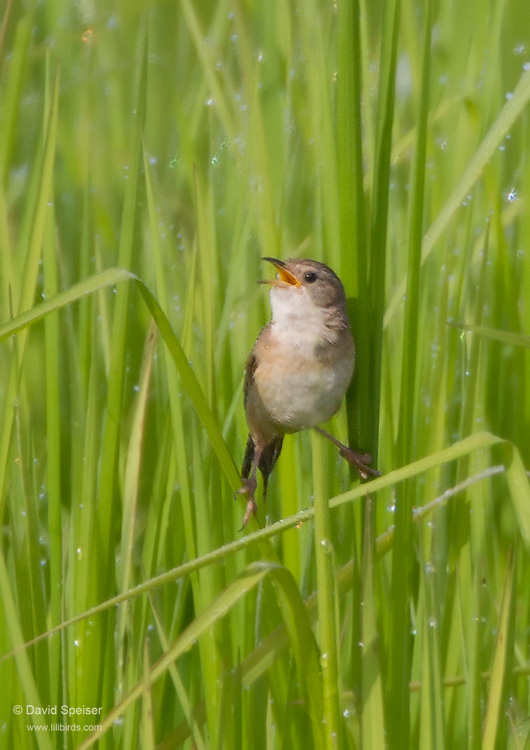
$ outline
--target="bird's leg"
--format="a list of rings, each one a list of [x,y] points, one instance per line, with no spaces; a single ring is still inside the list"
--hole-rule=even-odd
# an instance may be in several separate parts
[[[257,471],[259,462],[263,451],[263,447],[254,444],[254,454],[252,460],[251,472],[249,477],[242,477],[243,485],[233,495],[247,495],[247,503],[240,531],[246,526],[252,515],[256,515],[257,507],[254,496],[257,486]]]
[[[333,436],[319,427],[313,428],[319,433],[331,441],[339,450],[340,455],[346,459],[350,465],[355,467],[362,479],[366,480],[372,477],[380,476],[380,472],[370,467],[369,465],[372,459],[371,455],[367,453],[363,454],[358,453],[342,443]]]

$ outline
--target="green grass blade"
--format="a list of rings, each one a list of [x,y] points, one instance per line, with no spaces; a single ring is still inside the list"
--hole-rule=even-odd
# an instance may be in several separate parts
[[[3,556],[0,554],[0,587],[2,598],[2,607],[5,620],[12,644],[16,648],[23,644],[23,636],[16,605],[10,587],[8,573]],[[22,686],[26,704],[38,708],[42,706],[34,676],[30,659],[26,652],[19,650],[15,658],[18,672]],[[52,742],[46,731],[35,732],[35,737],[38,744],[39,750],[52,750]],[[42,716],[34,712],[31,720],[36,724],[41,723]],[[26,722],[23,713],[19,721]]]
[[[516,346],[526,348],[530,348],[530,337],[528,336],[507,331],[496,330],[485,326],[464,324],[460,323],[451,323],[454,327],[503,343],[510,346]]]
[[[426,149],[431,69],[430,62],[432,11],[432,4],[429,0],[424,9],[422,77],[418,113],[416,123],[417,134],[411,197],[407,291],[400,399],[399,422],[397,440],[399,460],[403,463],[408,463],[417,451],[414,438],[418,343],[421,246],[424,209]],[[406,484],[396,508],[394,550],[391,586],[390,648],[388,698],[390,742],[396,748],[408,748],[410,744],[410,709],[408,683],[410,678],[410,622],[409,599],[411,595],[411,579],[413,572],[413,549],[412,520],[413,484]]]
[[[447,199],[443,207],[424,236],[422,250],[422,257],[423,261],[429,256],[438,240],[449,224],[455,213],[473,186],[481,176],[487,164],[530,100],[530,72],[523,72],[519,81],[513,93],[503,107],[470,161],[459,180]],[[405,289],[404,280],[395,290],[385,312],[385,327],[389,324],[402,302]]]
[[[313,470],[315,489],[314,511],[315,527],[314,541],[315,547],[317,595],[319,618],[319,641],[321,653],[323,680],[324,704],[325,748],[340,748],[341,740],[340,711],[338,688],[338,656],[335,609],[335,578],[333,564],[333,548],[331,540],[331,529],[329,505],[323,493],[324,478],[323,474],[322,443],[314,436],[313,461]]]
[[[513,649],[513,632],[510,627],[510,615],[512,607],[512,598],[514,583],[514,562],[512,556],[508,562],[505,578],[504,589],[497,636],[497,642],[492,666],[490,688],[485,716],[482,743],[483,750],[494,750],[497,744],[500,723],[503,717],[503,707],[502,702],[505,686],[506,674],[509,656]]]
[[[254,588],[266,576],[270,574],[282,591],[280,595],[282,606],[288,608],[289,618],[286,623],[296,649],[298,666],[301,676],[306,682],[311,708],[315,747],[324,747],[322,720],[323,716],[322,709],[319,699],[320,692],[318,686],[320,671],[318,660],[318,650],[300,597],[290,598],[295,594],[296,586],[292,587],[290,574],[284,569],[268,562],[250,566],[196,618],[193,622],[174,642],[169,649],[150,670],[149,683],[153,684],[168,669],[170,664],[191,647],[199,635],[225,615],[236,602]],[[85,750],[101,738],[101,732],[107,731],[115,721],[146,689],[142,679],[101,722],[101,730],[88,738],[79,746],[80,750]]]
[[[383,693],[379,647],[380,638],[378,630],[376,615],[377,610],[374,568],[376,561],[373,536],[373,499],[370,494],[367,498],[365,514],[365,536],[363,550],[362,591],[362,682],[362,746],[382,750],[385,746],[385,727]]]

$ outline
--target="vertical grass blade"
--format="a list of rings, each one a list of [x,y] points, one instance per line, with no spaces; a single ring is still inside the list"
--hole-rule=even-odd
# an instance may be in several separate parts
[[[509,558],[506,570],[503,595],[500,613],[496,645],[491,672],[490,687],[484,722],[482,745],[483,750],[493,750],[498,746],[500,727],[504,714],[502,701],[505,694],[507,671],[513,651],[513,629],[511,625],[512,609],[512,596],[514,587],[515,569],[514,555]]]
[[[339,748],[341,741],[340,710],[338,688],[338,662],[335,605],[335,594],[333,562],[333,548],[331,538],[331,530],[329,506],[323,491],[324,479],[322,461],[322,453],[323,447],[317,438],[313,438],[313,471],[315,486],[315,498],[314,502],[315,524],[314,542],[315,546],[317,598],[319,617],[319,641],[321,656],[324,703],[324,728],[326,748]]]
[[[403,464],[409,462],[415,452],[414,437],[414,418],[418,324],[420,271],[423,218],[427,129],[430,75],[431,21],[432,5],[430,1],[425,4],[424,14],[422,78],[416,127],[417,132],[410,219],[408,276],[401,386],[400,417],[397,441],[399,455]],[[410,706],[408,685],[410,670],[410,625],[409,602],[413,555],[412,532],[412,486],[406,485],[397,505],[395,522],[396,526],[393,556],[391,594],[391,623],[389,677],[388,690],[389,736],[392,747],[407,749],[410,743]]]

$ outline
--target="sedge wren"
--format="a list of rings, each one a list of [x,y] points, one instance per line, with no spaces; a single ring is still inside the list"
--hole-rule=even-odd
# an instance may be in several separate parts
[[[371,455],[357,453],[337,440],[318,426],[336,413],[353,374],[355,350],[347,314],[344,288],[338,276],[325,264],[310,259],[290,259],[283,261],[272,258],[263,258],[277,269],[276,279],[259,282],[271,285],[270,298],[273,318],[260,332],[246,364],[244,390],[244,403],[249,432],[241,473],[244,485],[237,492],[248,496],[242,528],[257,509],[254,496],[257,485],[257,468],[263,476],[263,497],[266,498],[268,478],[280,454],[285,434],[294,433],[309,428],[314,428],[338,447],[342,456],[357,469],[363,480],[379,473],[369,466]]]

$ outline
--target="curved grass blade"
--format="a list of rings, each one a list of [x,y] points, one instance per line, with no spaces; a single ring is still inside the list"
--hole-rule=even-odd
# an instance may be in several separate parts
[[[272,563],[254,563],[247,567],[239,577],[231,584],[207,607],[197,617],[178,637],[167,651],[150,670],[149,675],[139,681],[133,689],[112,710],[101,722],[99,731],[91,735],[79,746],[80,750],[85,750],[97,742],[102,736],[125,711],[131,705],[146,691],[146,684],[151,685],[164,674],[179,656],[190,649],[201,634],[227,614],[233,605],[250,591],[268,575],[273,579],[283,617],[291,639],[300,676],[305,684],[308,698],[308,711],[312,721],[314,746],[319,748],[324,746],[323,731],[323,710],[320,683],[320,667],[318,657],[318,650],[309,619],[295,581],[290,572],[285,568]]]
[[[523,541],[530,548],[530,490],[525,469],[517,449],[502,438],[484,432],[475,434],[431,455],[333,498],[329,502],[331,509],[360,499],[370,494],[394,485],[465,456],[475,451],[482,451],[496,447],[504,453],[506,466],[505,470]],[[206,554],[154,577],[139,585],[75,616],[24,644],[22,648],[26,648],[82,620],[103,612],[130,598],[146,594],[160,586],[170,583],[212,564],[216,564],[227,557],[248,547],[258,540],[267,540],[314,517],[314,508],[308,508]],[[390,530],[378,538],[377,554],[382,555],[391,547],[394,531]],[[0,663],[14,655],[18,651],[14,650],[0,657]],[[418,509],[413,518],[421,518],[426,514]],[[429,511],[438,505],[437,501],[426,506]],[[463,482],[460,489],[464,489],[469,484]],[[520,501],[520,508],[515,504]]]
[[[156,323],[160,333],[182,378],[182,382],[188,393],[198,414],[200,420],[208,433],[212,447],[218,458],[221,466],[234,490],[238,488],[240,483],[237,469],[222,437],[221,430],[208,405],[205,395],[167,318],[156,299],[143,282],[130,272],[120,268],[112,268],[90,277],[34,307],[0,326],[0,342],[12,335],[40,321],[47,315],[99,290],[125,280],[134,281],[145,303]]]

